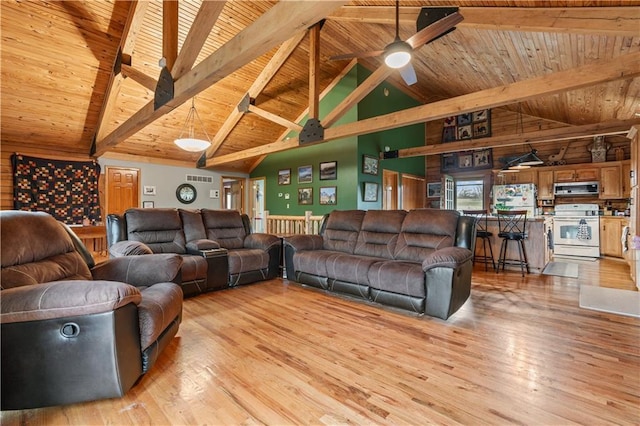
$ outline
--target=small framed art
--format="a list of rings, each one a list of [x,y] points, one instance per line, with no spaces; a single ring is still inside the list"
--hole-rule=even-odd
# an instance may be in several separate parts
[[[368,182],[364,182],[363,185],[363,201],[368,202],[376,202],[378,199],[378,183]]]
[[[313,204],[313,188],[309,187],[304,187],[306,188],[298,188],[298,204],[303,205],[309,205]]]
[[[324,162],[320,163],[319,168],[320,169],[319,174],[319,180],[337,180],[337,161],[331,161],[329,162]]]
[[[440,198],[441,194],[441,184],[442,183],[439,182],[435,183],[428,183],[427,186],[427,197],[430,198]]]
[[[320,187],[320,191],[319,202],[320,205],[337,205],[337,186],[330,186],[328,187]]]
[[[144,208],[154,208],[154,201],[143,201],[142,206]]]
[[[378,169],[379,159],[376,157],[368,155],[363,155],[363,159],[362,172],[363,174],[378,175]]]
[[[291,169],[280,169],[278,172],[278,185],[289,185],[291,182]]]
[[[298,183],[312,183],[313,179],[313,167],[310,165],[305,165],[307,166],[302,166],[298,167]]]
[[[144,186],[143,189],[143,195],[152,195],[152,196],[157,194],[156,190],[156,186]]]

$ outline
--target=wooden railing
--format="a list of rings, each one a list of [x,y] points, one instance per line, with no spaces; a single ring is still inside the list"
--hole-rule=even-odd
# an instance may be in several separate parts
[[[264,219],[266,224],[266,228],[265,232],[270,234],[279,235],[308,234],[318,234],[323,216],[313,216],[311,211],[306,211],[304,216],[270,215],[268,211],[264,211]]]

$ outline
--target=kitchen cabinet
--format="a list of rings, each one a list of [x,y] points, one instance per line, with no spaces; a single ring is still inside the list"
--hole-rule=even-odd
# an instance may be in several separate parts
[[[496,184],[521,184],[532,183],[536,184],[537,178],[537,171],[534,169],[525,169],[518,172],[508,173],[498,172],[495,180]]]
[[[630,162],[624,162],[621,167],[622,172],[621,175],[622,197],[625,198],[630,198],[631,190],[631,166]]]
[[[618,199],[623,198],[622,191],[622,186],[621,169],[620,165],[613,165],[609,166],[605,166],[600,168],[600,192],[599,199]]]
[[[558,170],[554,171],[554,180],[559,183],[566,182],[575,182],[598,181],[600,178],[600,172],[599,168],[595,167],[593,168],[567,169],[563,170]]]
[[[610,217],[602,216],[600,219],[600,251],[601,255],[622,258],[623,256],[621,237],[624,227],[628,225],[628,219],[620,217]]]
[[[547,170],[543,171],[538,171],[537,188],[537,199],[542,200],[554,200],[554,172],[551,170]]]

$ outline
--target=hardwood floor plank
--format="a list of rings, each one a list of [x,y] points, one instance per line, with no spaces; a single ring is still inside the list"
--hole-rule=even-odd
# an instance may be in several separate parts
[[[633,289],[633,285],[615,261],[604,260],[581,264],[578,279],[531,274],[523,278],[518,271],[497,274],[477,266],[474,270],[471,298],[447,321],[352,300],[277,279],[185,299],[183,321],[178,334],[151,369],[123,398],[32,410],[1,412],[2,425],[25,424],[249,424],[638,424],[640,417],[640,319],[579,308],[580,285],[596,285]]]

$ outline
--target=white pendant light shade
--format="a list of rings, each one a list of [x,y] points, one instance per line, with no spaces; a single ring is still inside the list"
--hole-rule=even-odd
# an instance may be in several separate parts
[[[195,108],[194,99],[192,99],[192,104],[180,134],[178,138],[173,141],[180,148],[189,152],[197,152],[202,151],[210,147],[211,145],[210,139],[207,133],[196,109]],[[195,137],[195,121],[197,118],[206,139],[203,139]],[[188,132],[188,137],[182,137],[186,128]]]
[[[411,60],[411,54],[412,50],[411,46],[407,43],[401,40],[397,40],[389,44],[385,49],[384,58],[385,64],[391,68],[396,69],[401,68],[407,65]]]
[[[210,147],[211,143],[207,141],[201,139],[191,138],[180,138],[173,141],[177,146],[186,151],[193,152],[197,152],[202,151]]]

